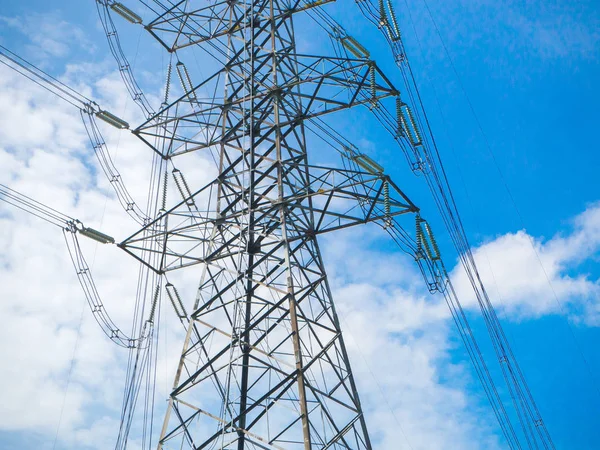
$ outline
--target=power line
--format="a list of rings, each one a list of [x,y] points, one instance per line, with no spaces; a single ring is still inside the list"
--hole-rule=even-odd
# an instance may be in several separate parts
[[[526,229],[525,222],[523,217],[497,159],[496,155],[491,146],[490,141],[464,85],[443,37],[427,1],[428,0],[422,0],[438,36],[450,65],[471,113],[475,121],[479,131],[483,139],[485,148],[490,156],[497,171],[503,186],[518,217],[521,228]],[[531,235],[527,234],[527,240],[545,277],[546,281],[552,292],[553,297],[564,319],[574,344],[577,349],[598,394],[600,397],[600,389],[597,379],[592,370],[587,358],[584,353],[581,344],[577,338],[572,327],[567,318],[567,313],[563,304],[560,300],[541,258]]]

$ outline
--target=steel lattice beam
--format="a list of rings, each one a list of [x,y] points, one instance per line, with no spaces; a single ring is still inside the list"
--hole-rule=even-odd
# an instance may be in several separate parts
[[[213,75],[193,85],[180,62],[177,67],[185,91],[133,131],[165,160],[195,151],[206,150],[218,159],[218,177],[195,193],[180,189],[182,199],[118,245],[159,274],[194,266],[203,268],[195,304],[188,316],[181,305],[179,316],[189,324],[160,439],[159,448],[285,449],[371,449],[371,444],[316,238],[319,234],[373,221],[389,227],[393,219],[419,210],[393,182],[376,167],[360,166],[358,156],[347,155],[351,163],[343,169],[313,165],[308,162],[305,123],[320,116],[363,104],[376,109],[381,100],[399,93],[373,62],[365,58],[352,59],[297,54],[291,17],[316,3],[275,1],[231,1],[209,4],[194,1],[180,2],[165,8],[144,27],[170,52],[197,45],[211,46],[227,57]],[[180,188],[179,171],[172,173]],[[208,199],[209,209],[198,209]]]

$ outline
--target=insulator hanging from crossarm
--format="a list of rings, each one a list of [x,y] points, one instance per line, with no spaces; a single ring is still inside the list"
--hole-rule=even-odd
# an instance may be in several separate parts
[[[184,307],[180,296],[177,290],[173,284],[167,282],[165,289],[175,311],[178,317],[182,319],[187,317],[187,313]]]
[[[383,27],[387,25],[387,17],[384,5],[384,0],[380,0],[378,1],[379,17],[379,27]]]
[[[423,244],[422,242],[423,238],[422,231],[421,220],[419,216],[416,216],[416,222],[415,226],[416,230],[417,254],[417,257],[420,257],[421,252]]]
[[[418,255],[421,257],[425,256],[433,261],[433,255],[429,241],[427,240],[424,232],[423,231],[423,226],[424,220],[420,218],[417,218],[419,238],[419,241],[421,246],[420,251]]]
[[[167,199],[168,185],[168,171],[165,170],[163,181],[162,196],[161,210],[166,210]]]
[[[172,65],[170,62],[167,69],[166,82],[165,89],[164,104],[167,105],[168,103],[169,96],[170,92],[171,79],[172,71]]]
[[[160,291],[161,287],[159,282],[156,287],[155,290],[152,303],[151,305],[150,312],[148,320],[148,322],[153,323],[154,323],[154,318],[158,301],[160,295]]]
[[[377,92],[376,87],[377,89],[376,80],[376,75],[375,64],[372,60],[369,65],[370,87],[372,100],[370,100],[374,103],[376,103],[377,99],[376,94]]]
[[[374,174],[381,174],[384,172],[384,168],[367,155],[359,153],[352,157],[352,158],[358,165],[364,169],[369,173]]]
[[[188,206],[194,206],[195,202],[192,196],[192,194],[188,184],[184,177],[182,172],[175,168],[172,172],[175,183],[182,197],[185,201]]]
[[[378,3],[379,16],[378,25],[380,29],[384,29],[388,36],[391,41],[396,41],[400,40],[400,34],[393,6],[389,0],[379,0]]]
[[[179,61],[176,65],[176,70],[178,74],[179,79],[185,94],[191,99],[195,99],[195,94],[193,91],[193,85],[187,68],[183,62]]]
[[[416,216],[415,231],[416,249],[414,255],[416,261],[420,268],[428,288],[431,293],[438,292],[445,292],[448,281],[448,278],[443,265],[437,243],[428,223],[417,214]]]
[[[408,105],[397,98],[397,113],[398,127],[402,129],[403,135],[408,138],[413,146],[417,146],[422,145],[422,138],[411,109]]]
[[[384,228],[392,226],[391,210],[390,197],[389,183],[389,179],[386,177],[383,183],[384,213]]]
[[[96,116],[105,122],[111,125],[116,128],[121,129],[129,129],[129,124],[125,121],[116,116],[108,111],[101,110],[96,112]]]
[[[416,218],[416,230],[417,252],[417,257],[419,258],[426,257],[433,261],[437,261],[440,260],[440,254],[438,245],[429,225],[424,219],[417,215]]]
[[[390,0],[387,0],[387,6],[389,14],[391,25],[391,34],[390,38],[394,41],[399,41],[401,38],[401,36],[393,6]],[[389,29],[389,25],[388,23],[388,27]]]
[[[411,161],[412,169],[415,172],[422,172],[426,171],[428,166],[425,162],[427,159],[421,135],[411,110],[409,106],[403,102],[399,95],[396,98],[396,113],[397,119],[396,138],[405,138],[410,142],[415,160]]]
[[[440,260],[440,253],[438,245],[435,237],[430,228],[429,224],[426,221],[424,224],[424,228],[425,232],[427,235],[431,244],[433,252],[432,251],[431,259],[434,260]]]
[[[396,98],[396,108],[397,124],[397,128],[396,133],[398,137],[405,137],[405,132],[406,126],[403,119],[402,110],[403,102],[399,95]]]

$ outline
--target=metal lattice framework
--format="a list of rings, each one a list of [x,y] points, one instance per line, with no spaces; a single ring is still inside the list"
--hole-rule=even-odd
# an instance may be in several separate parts
[[[119,245],[160,274],[202,263],[202,279],[187,327],[187,333],[160,440],[160,448],[288,449],[370,449],[371,445],[316,237],[320,233],[372,221],[385,222],[398,215],[417,212],[417,208],[386,176],[361,170],[332,168],[308,164],[305,120],[362,104],[375,106],[381,99],[398,94],[371,60],[298,55],[294,39],[292,15],[303,8],[298,4],[274,0],[246,2],[228,1],[195,10],[189,1],[187,12],[172,7],[146,27],[170,52],[191,45],[218,45],[228,56],[222,68],[194,87],[181,61],[176,67],[186,91],[179,99],[167,104],[133,132],[166,159],[194,151],[211,151],[218,159],[218,177],[196,193],[188,192],[183,178],[178,183],[184,199]],[[198,209],[196,198],[209,198],[209,211]]]

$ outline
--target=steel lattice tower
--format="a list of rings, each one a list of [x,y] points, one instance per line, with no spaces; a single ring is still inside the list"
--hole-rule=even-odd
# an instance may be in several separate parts
[[[175,67],[187,92],[174,102],[170,102],[134,132],[166,160],[191,151],[210,150],[218,159],[218,177],[197,193],[188,192],[185,181],[173,174],[185,199],[119,245],[160,273],[201,264],[203,273],[189,324],[158,448],[287,449],[371,449],[371,445],[316,236],[320,233],[376,220],[385,226],[393,216],[418,210],[366,155],[352,154],[345,169],[309,165],[305,121],[362,103],[375,108],[381,98],[398,95],[373,62],[366,58],[348,59],[297,54],[292,16],[305,8],[297,2],[275,0],[227,1],[185,11],[170,8],[145,27],[171,52],[193,45],[211,45],[227,57],[225,65],[194,87],[182,62]],[[209,211],[199,211],[196,198],[214,199]],[[169,284],[166,291],[174,299],[178,295]]]

